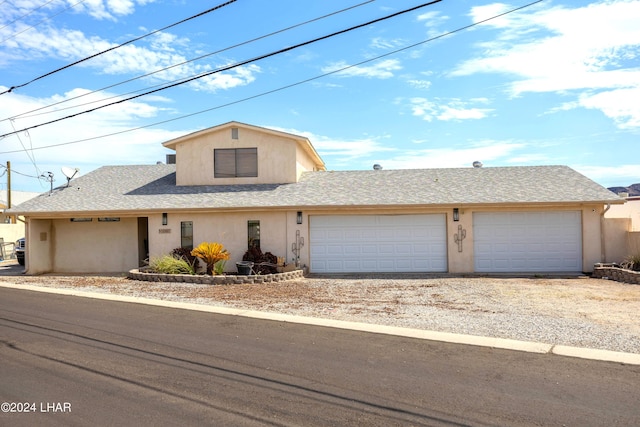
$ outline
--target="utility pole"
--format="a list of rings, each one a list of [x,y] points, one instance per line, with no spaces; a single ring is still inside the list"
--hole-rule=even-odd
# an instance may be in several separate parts
[[[7,167],[6,165],[7,173],[7,207],[9,210],[12,206],[11,205],[11,165],[10,161],[7,161]]]
[[[6,169],[7,171],[7,209],[9,209],[12,207],[11,196],[11,165],[10,161],[7,161]],[[15,217],[11,216],[10,219],[11,223],[15,223]]]

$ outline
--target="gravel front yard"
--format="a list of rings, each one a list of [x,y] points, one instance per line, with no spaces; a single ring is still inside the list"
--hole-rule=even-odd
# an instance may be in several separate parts
[[[218,286],[135,281],[120,277],[88,276],[3,276],[0,282],[72,289],[237,308],[422,329],[620,351],[640,354],[640,286],[584,277],[566,278],[542,277],[516,278],[436,276],[432,275],[407,275],[397,276],[350,275],[338,277],[312,277],[301,280],[255,285],[222,285]]]

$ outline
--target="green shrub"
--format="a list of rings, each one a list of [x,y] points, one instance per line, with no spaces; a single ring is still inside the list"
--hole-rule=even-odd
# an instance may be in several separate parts
[[[635,271],[640,271],[640,253],[636,253],[638,254],[631,255],[626,257],[624,261],[621,263],[621,267],[627,269]]]
[[[167,255],[157,258],[152,258],[149,263],[150,269],[157,273],[168,274],[187,274],[194,275],[195,271],[194,266],[189,264],[187,261],[175,257],[171,255]]]

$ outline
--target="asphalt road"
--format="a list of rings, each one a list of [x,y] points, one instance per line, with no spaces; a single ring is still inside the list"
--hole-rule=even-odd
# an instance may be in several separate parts
[[[625,426],[640,425],[640,366],[628,365],[451,344],[247,318],[0,288],[0,403],[4,412],[0,413],[0,425],[97,426],[151,425],[298,426],[407,426]]]

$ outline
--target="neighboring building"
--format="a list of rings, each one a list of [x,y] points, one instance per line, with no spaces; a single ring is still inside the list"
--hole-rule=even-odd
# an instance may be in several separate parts
[[[605,207],[625,200],[566,166],[348,171],[326,171],[325,165],[307,138],[236,122],[231,122],[168,141],[163,145],[175,151],[175,164],[103,167],[16,208],[14,214],[24,215],[27,221],[27,274],[78,272],[122,272],[142,265],[144,258],[167,254],[177,247],[193,247],[204,241],[221,242],[232,253],[227,269],[233,271],[250,244],[307,268],[312,273],[387,272],[589,272],[604,256],[602,225]]]
[[[4,260],[16,258],[19,253],[16,252],[16,241],[25,236],[25,225],[23,220],[14,215],[8,215],[4,213],[8,209],[9,201],[8,192],[5,190],[0,190],[0,208],[2,211],[0,214],[0,259]],[[39,195],[41,193],[16,191],[11,191],[11,206],[13,207],[18,205]]]
[[[640,197],[636,196],[629,196],[628,193],[622,193],[618,195],[627,202],[623,205],[613,205],[605,212],[605,236],[607,237],[605,249],[606,253],[606,261],[619,263],[623,261],[626,257],[640,254]]]
[[[5,214],[5,212],[9,207],[9,196],[7,190],[0,190],[0,208],[2,211],[0,215],[0,223],[14,223],[17,221],[16,218]],[[15,191],[11,191],[11,207],[14,207],[24,202],[33,198],[37,197],[41,193],[31,192]]]

